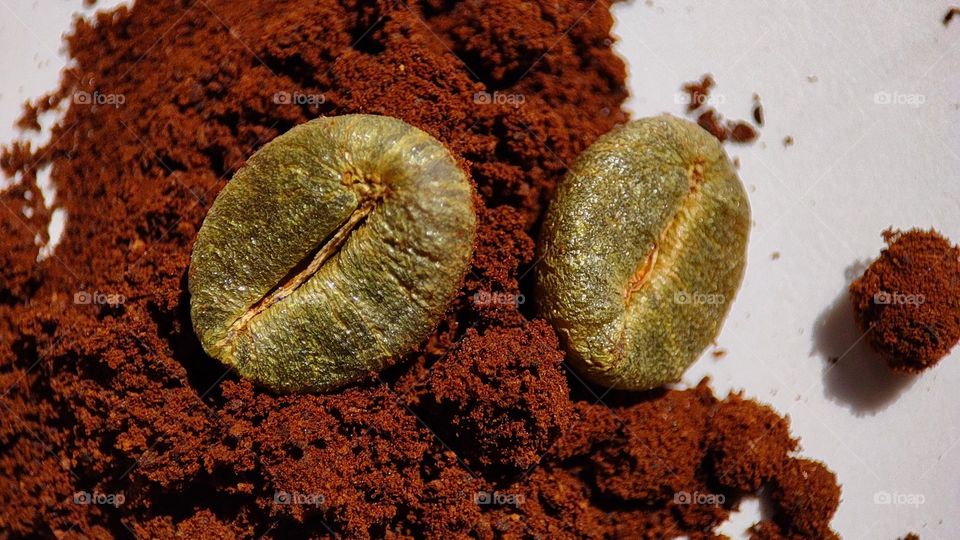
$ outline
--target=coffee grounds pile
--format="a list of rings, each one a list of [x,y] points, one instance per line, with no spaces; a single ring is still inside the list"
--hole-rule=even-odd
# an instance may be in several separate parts
[[[884,357],[892,370],[905,373],[917,373],[936,365],[960,339],[960,249],[934,230],[911,230],[906,232],[887,230],[882,234],[888,246],[881,254],[849,288],[856,318],[869,343]]]
[[[743,496],[764,485],[774,490],[777,513],[759,529],[793,539],[814,530],[828,535],[840,489],[824,467],[796,457],[786,418],[735,394],[721,401],[703,382],[695,389],[627,395],[586,386],[566,368],[552,328],[531,316],[529,270],[534,263],[534,234],[545,203],[569,164],[595,138],[623,120],[625,64],[610,50],[612,18],[606,5],[585,1],[396,2],[205,0],[158,0],[80,20],[67,43],[73,61],[59,90],[31,104],[21,125],[37,127],[37,115],[62,104],[67,110],[44,149],[17,142],[2,153],[2,167],[21,182],[3,194],[0,216],[0,378],[4,419],[0,428],[0,529],[13,538],[32,535],[61,538],[405,537],[543,537],[711,538]],[[367,112],[394,116],[430,132],[461,157],[477,186],[480,230],[476,253],[461,294],[434,333],[407,361],[342,391],[327,395],[276,396],[240,379],[204,354],[191,329],[186,276],[192,244],[209,205],[247,156],[276,136],[314,116]],[[35,173],[48,165],[57,189],[56,205],[68,214],[64,236],[53,255],[36,262],[49,214],[40,198]],[[815,483],[796,480],[808,468],[817,476]]]

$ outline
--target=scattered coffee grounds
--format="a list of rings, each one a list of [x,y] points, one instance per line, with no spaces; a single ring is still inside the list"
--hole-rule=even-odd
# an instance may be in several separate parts
[[[920,540],[920,536],[915,533],[908,533],[907,535],[899,539],[900,540]]]
[[[5,420],[0,428],[0,527],[10,535],[65,538],[403,537],[710,537],[745,492],[761,485],[777,490],[778,517],[760,526],[772,535],[825,530],[839,489],[827,470],[795,458],[786,419],[743,397],[715,398],[705,381],[692,390],[626,395],[587,387],[563,367],[556,337],[545,322],[529,319],[533,235],[551,191],[578,153],[600,135],[624,120],[624,64],[609,49],[612,18],[606,7],[586,1],[452,3],[435,0],[406,3],[336,1],[264,3],[247,0],[160,0],[136,3],[78,23],[67,44],[72,61],[60,89],[28,106],[23,125],[36,126],[37,116],[61,104],[67,109],[45,148],[15,142],[3,152],[0,164],[21,183],[2,194],[0,281],[0,379]],[[186,273],[196,232],[212,200],[246,158],[266,142],[319,114],[385,113],[422,128],[444,143],[464,162],[476,186],[480,237],[461,293],[433,335],[406,361],[337,393],[278,396],[254,386],[204,355],[190,325]],[[36,190],[36,171],[48,165],[58,192],[56,205],[68,215],[62,240],[53,255],[36,262],[50,213]]]
[[[948,26],[951,22],[954,17],[960,16],[960,7],[950,7],[944,16],[943,21],[943,26]]]
[[[784,148],[792,146],[794,143],[794,139],[793,137],[788,135],[783,140],[783,144]]]
[[[707,109],[699,114],[696,118],[699,125],[722,142],[724,142],[730,138],[730,133],[722,123],[722,119],[716,111],[712,109]]]
[[[933,229],[928,231],[914,230],[904,232],[888,230],[883,233],[887,248],[882,251],[880,257],[867,268],[863,275],[851,284],[849,289],[857,320],[869,343],[883,356],[894,371],[916,374],[937,364],[960,339],[960,249]]]
[[[682,86],[683,91],[687,93],[688,97],[686,108],[686,112],[691,113],[705,106],[709,98],[711,90],[715,85],[715,81],[710,73],[702,76],[700,81],[694,81],[686,83]]]
[[[711,74],[704,74],[699,81],[685,83],[681,88],[687,95],[686,112],[697,121],[700,126],[709,132],[722,142],[748,143],[752,142],[757,138],[758,134],[755,128],[745,121],[724,121],[723,117],[712,107],[707,106],[711,91],[716,83]],[[759,115],[758,125],[763,126],[762,109],[758,109],[759,105],[759,97],[754,93],[754,109],[753,114],[756,119]],[[698,115],[695,111],[700,111]]]
[[[754,121],[758,126],[763,127],[765,119],[764,114],[764,110],[758,94],[753,94],[753,108],[752,113]]]
[[[758,135],[756,129],[749,124],[743,121],[738,121],[732,122],[728,121],[725,128],[729,133],[729,139],[734,142],[739,143],[748,143],[754,141]]]

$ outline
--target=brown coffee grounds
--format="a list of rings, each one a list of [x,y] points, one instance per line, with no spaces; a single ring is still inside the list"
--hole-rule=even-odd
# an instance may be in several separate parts
[[[796,442],[790,438],[788,422],[768,407],[760,405],[733,394],[727,400],[726,406],[711,415],[708,431],[712,452],[709,457],[709,464],[717,481],[723,486],[745,492],[755,492],[763,485],[781,473],[790,453],[796,449]]]
[[[785,148],[793,145],[794,143],[794,138],[791,136],[787,136],[783,139],[782,143]]]
[[[790,459],[785,464],[785,468],[777,475],[772,487],[771,499],[776,513],[772,521],[762,521],[751,528],[751,539],[756,540],[773,540],[838,539],[839,535],[830,529],[829,523],[839,504],[840,498],[835,475],[820,462],[804,459]]]
[[[920,540],[920,536],[915,533],[908,533],[907,535],[897,540]]]
[[[757,130],[749,124],[743,121],[736,121],[734,122],[728,121],[725,127],[729,134],[729,139],[734,142],[739,143],[746,143],[753,142],[758,136]]]
[[[762,406],[737,396],[718,401],[704,382],[693,390],[626,395],[585,386],[562,366],[556,337],[544,322],[531,318],[529,270],[534,263],[533,238],[545,201],[570,162],[595,138],[624,120],[624,65],[611,51],[609,6],[585,1],[454,3],[432,0],[411,3],[337,1],[260,3],[249,0],[158,0],[99,14],[93,21],[79,21],[67,44],[72,63],[59,90],[27,107],[22,125],[38,127],[37,116],[63,103],[67,110],[44,149],[13,143],[0,157],[5,172],[22,176],[20,185],[1,194],[0,375],[4,420],[0,425],[0,528],[12,537],[94,538],[387,537],[711,538],[748,487],[780,485],[785,515],[764,528],[784,533],[828,520],[824,507],[807,504],[812,488],[781,477],[795,460],[786,421]],[[252,152],[287,129],[318,115],[356,112],[390,114],[429,131],[460,156],[477,186],[480,235],[465,288],[433,335],[407,361],[336,394],[277,396],[253,386],[205,356],[191,328],[185,277],[195,233],[217,192]],[[36,170],[50,165],[59,207],[68,213],[65,233],[53,256],[35,262],[50,214],[36,188]],[[124,98],[117,106],[75,97]],[[811,487],[836,493],[836,483],[819,482]]]
[[[754,121],[758,126],[763,127],[765,122],[764,111],[760,98],[758,94],[753,94],[753,105],[752,114]]]
[[[713,109],[708,109],[697,115],[697,123],[703,128],[709,132],[722,142],[730,141],[738,143],[748,143],[754,141],[758,135],[755,129],[748,124],[742,121],[728,121],[724,122],[722,117]]]
[[[943,21],[943,26],[948,26],[951,22],[954,17],[960,16],[960,7],[950,7],[944,16]]]
[[[711,92],[716,83],[711,74],[704,74],[699,81],[685,83],[681,88],[687,95],[686,113],[695,119],[700,126],[722,142],[747,143],[753,142],[758,136],[756,129],[747,122],[740,120],[734,121],[726,120],[712,107],[706,106]],[[753,115],[758,125],[763,126],[763,113],[760,107],[758,95],[754,94],[754,106]]]
[[[772,500],[778,512],[776,519],[785,531],[788,537],[792,535],[804,538],[838,538],[830,529],[828,524],[839,505],[840,496],[835,475],[820,462],[804,459],[792,459],[787,464],[784,471],[776,478],[772,493]]]
[[[698,125],[710,133],[722,142],[729,140],[730,134],[718,113],[713,109],[707,109],[700,113],[696,118]]]
[[[468,330],[466,337],[449,352],[450,358],[433,366],[427,384],[429,392],[422,416],[432,418],[431,424],[464,461],[488,473],[513,474],[527,470],[536,465],[558,437],[568,430],[573,414],[566,378],[559,368],[563,359],[556,337],[547,323],[540,320],[526,324],[524,328],[492,329],[481,336],[473,329]]]
[[[0,289],[0,304],[12,304],[29,299],[39,285],[37,276],[29,271],[38,257],[38,241],[46,241],[46,222],[49,218],[48,212],[35,210],[35,206],[26,197],[35,200],[40,198],[40,191],[34,186],[20,184],[12,187],[5,193],[10,199],[9,203],[5,203],[8,209],[0,215],[0,238],[9,239],[9,246],[0,251],[0,281],[3,285]],[[37,237],[42,230],[43,234]]]
[[[915,229],[905,232],[889,230],[882,233],[887,246],[881,254],[849,288],[857,320],[866,335],[867,341],[883,356],[895,372],[917,373],[936,365],[960,339],[960,249],[934,230],[924,231]]]
[[[688,82],[682,85],[682,90],[687,93],[688,97],[686,112],[691,113],[705,106],[709,98],[711,91],[715,85],[715,81],[710,73],[702,76],[700,81],[694,81]]]

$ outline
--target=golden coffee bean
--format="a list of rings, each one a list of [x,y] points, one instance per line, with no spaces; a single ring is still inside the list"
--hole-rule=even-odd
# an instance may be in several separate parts
[[[577,159],[559,186],[542,225],[536,289],[540,314],[552,323],[566,346],[572,366],[587,380],[609,387],[638,390],[649,389],[676,380],[717,335],[742,278],[750,223],[750,210],[745,191],[720,143],[697,125],[667,115],[631,122],[600,138]]]
[[[331,390],[383,368],[418,345],[432,331],[459,288],[470,262],[476,234],[476,220],[471,183],[450,152],[430,135],[399,120],[383,116],[347,115],[317,119],[296,127],[258,150],[218,195],[200,229],[192,255],[188,281],[193,326],[206,352],[250,379],[279,392]]]

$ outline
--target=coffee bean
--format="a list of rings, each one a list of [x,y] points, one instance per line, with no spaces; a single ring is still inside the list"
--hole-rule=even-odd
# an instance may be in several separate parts
[[[383,368],[417,346],[433,330],[459,288],[469,264],[477,231],[472,186],[451,153],[430,135],[394,118],[369,115],[347,115],[317,119],[296,127],[261,148],[218,195],[198,233],[189,271],[192,324],[206,352],[246,377],[278,392],[328,391]]]
[[[676,380],[716,337],[743,276],[751,215],[746,193],[720,143],[697,125],[667,115],[630,122],[599,139],[576,160],[557,190],[543,223],[539,248],[542,259],[537,266],[537,297],[540,314],[553,324],[567,348],[572,366],[587,380],[609,387],[643,391]]]

